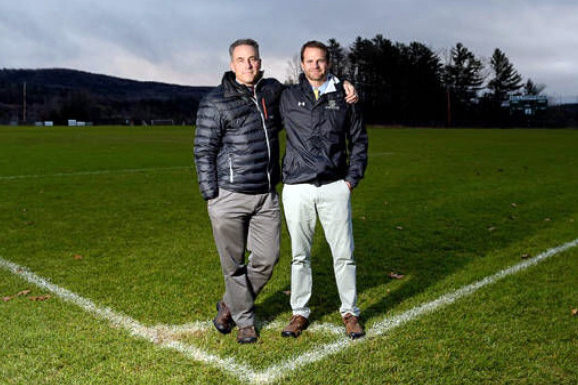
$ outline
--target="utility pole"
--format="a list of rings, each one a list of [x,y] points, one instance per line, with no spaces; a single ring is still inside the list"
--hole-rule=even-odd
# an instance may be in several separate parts
[[[450,128],[451,128],[452,124],[451,107],[451,97],[450,88],[448,87],[446,88],[447,106],[447,127]]]
[[[25,123],[27,118],[26,115],[26,82],[23,82],[23,113],[22,118],[24,123]]]

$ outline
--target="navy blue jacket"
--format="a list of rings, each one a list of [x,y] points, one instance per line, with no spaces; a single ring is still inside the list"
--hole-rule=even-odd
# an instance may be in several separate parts
[[[286,152],[283,161],[283,182],[289,184],[310,183],[318,186],[338,180],[343,179],[355,187],[363,177],[367,164],[368,137],[364,122],[358,105],[350,105],[345,102],[342,82],[333,81],[319,99],[315,100],[311,85],[305,77],[301,75],[299,84],[286,88],[281,97],[280,110],[287,137]]]

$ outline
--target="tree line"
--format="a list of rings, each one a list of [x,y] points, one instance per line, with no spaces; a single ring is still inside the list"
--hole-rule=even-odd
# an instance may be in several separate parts
[[[505,126],[519,123],[521,116],[512,113],[508,107],[509,96],[538,96],[546,88],[529,78],[525,80],[502,50],[496,48],[487,64],[461,43],[457,43],[444,58],[427,46],[416,41],[406,44],[391,41],[378,34],[371,39],[359,37],[346,49],[335,38],[327,41],[332,63],[331,72],[338,77],[348,79],[354,83],[360,92],[362,105],[367,122],[372,124],[426,126]],[[299,68],[297,60],[289,64],[288,83],[295,82]]]
[[[438,127],[491,127],[528,126],[545,127],[578,126],[578,104],[553,106],[529,116],[520,109],[509,108],[508,101],[511,95],[540,96],[545,87],[528,79],[524,80],[504,52],[496,47],[490,59],[483,59],[459,42],[446,53],[436,53],[422,43],[414,42],[409,44],[395,43],[379,35],[371,39],[359,37],[346,49],[333,38],[327,42],[332,58],[332,72],[340,78],[348,79],[356,85],[361,96],[361,104],[368,124]],[[56,124],[66,124],[68,118],[101,124],[139,123],[156,119],[170,119],[179,123],[194,124],[199,99],[212,87],[192,87],[150,82],[141,82],[79,71],[63,69],[0,69],[0,124],[32,124],[37,121],[52,121]],[[297,56],[290,64],[288,82],[295,82],[300,71],[300,61]]]

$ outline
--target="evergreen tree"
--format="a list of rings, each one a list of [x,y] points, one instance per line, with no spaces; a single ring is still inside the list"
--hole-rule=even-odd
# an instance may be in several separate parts
[[[546,87],[545,85],[541,84],[536,84],[530,79],[528,79],[523,88],[524,88],[524,95],[529,96],[537,96],[541,94]]]
[[[444,118],[445,114],[445,94],[442,85],[442,65],[439,57],[429,48],[423,44],[416,42],[412,42],[408,46],[400,45],[400,49],[402,62],[401,67],[403,84],[400,90],[400,97],[402,102],[404,117],[404,121],[413,125],[439,125]]]
[[[484,81],[484,77],[482,72],[484,67],[481,61],[468,49],[461,43],[457,43],[451,51],[450,63],[446,64],[444,77],[446,87],[451,91],[454,100],[465,105],[470,105],[473,99],[476,99]]]
[[[516,70],[505,54],[500,49],[496,48],[492,56],[490,64],[491,70],[492,68],[493,78],[488,83],[487,88],[491,91],[490,94],[491,99],[498,105],[507,100],[509,96],[523,87],[521,75]]]
[[[362,101],[367,121],[383,123],[392,121],[399,112],[399,106],[393,104],[400,101],[394,97],[394,92],[400,90],[396,83],[399,77],[399,49],[389,40],[380,35],[376,35],[372,40],[357,38],[350,48],[349,57],[351,77],[362,92]]]
[[[482,89],[482,85],[484,81],[483,69],[484,69],[482,62],[468,49],[461,43],[457,43],[455,47],[451,49],[449,63],[447,63],[444,69],[444,83],[446,90],[447,114],[447,124],[451,126],[455,124],[461,125],[468,124],[472,124],[476,121],[475,116],[478,98],[478,92]]]
[[[510,95],[539,95],[545,87],[529,80],[523,85],[521,77],[503,52],[498,49],[494,51],[488,70],[491,79],[487,82],[485,95],[479,95],[484,86],[486,69],[480,59],[461,43],[457,43],[451,50],[446,63],[442,64],[440,57],[424,44],[415,41],[409,44],[395,43],[378,34],[371,39],[359,37],[345,50],[336,39],[329,39],[327,45],[330,53],[332,66],[331,71],[338,77],[350,80],[356,86],[361,98],[360,102],[367,122],[381,124],[400,124],[437,126],[446,121],[448,125],[461,126],[507,126],[513,123],[509,111],[502,107]],[[294,83],[300,70],[300,59],[289,62],[288,79]]]
[[[341,79],[345,78],[348,72],[348,66],[347,57],[346,53],[344,49],[334,38],[328,40],[327,46],[331,60],[331,65],[330,72],[337,77]]]

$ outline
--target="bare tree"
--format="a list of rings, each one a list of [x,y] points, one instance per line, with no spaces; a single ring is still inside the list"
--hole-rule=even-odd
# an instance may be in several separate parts
[[[285,83],[289,85],[293,84],[297,84],[299,80],[299,77],[302,71],[301,66],[301,62],[299,54],[295,54],[292,59],[287,62],[286,78]]]

